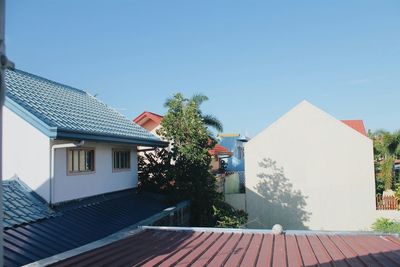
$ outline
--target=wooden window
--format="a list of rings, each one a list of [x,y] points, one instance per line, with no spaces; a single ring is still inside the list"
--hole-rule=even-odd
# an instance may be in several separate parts
[[[120,170],[130,170],[131,166],[131,154],[130,150],[113,149],[113,170],[119,171]]]
[[[78,149],[69,149],[68,152],[68,156],[67,160],[68,172],[70,174],[79,174],[83,173],[94,172],[95,170],[95,150],[92,148],[80,148]]]

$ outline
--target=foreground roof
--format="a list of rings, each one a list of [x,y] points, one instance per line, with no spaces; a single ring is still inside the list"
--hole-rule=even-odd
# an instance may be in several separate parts
[[[43,218],[34,222],[29,222],[14,226],[5,228],[4,233],[4,260],[5,266],[19,266],[58,254],[81,246],[105,237],[127,227],[137,223],[163,210],[167,207],[162,201],[153,198],[146,195],[136,193],[133,189],[88,198],[78,201],[73,201],[54,208],[55,216],[48,218]]]
[[[55,215],[54,211],[48,207],[44,200],[24,184],[20,180],[16,178],[17,179],[6,180],[2,182],[3,186],[3,204],[4,212],[3,227],[7,228],[10,227],[22,224],[36,221],[42,219],[51,217]]]
[[[343,124],[344,123],[358,132],[365,136],[368,136],[366,131],[365,128],[363,120],[342,120]]]
[[[5,73],[5,79],[7,90],[6,100],[5,105],[13,111],[22,117],[49,137],[59,139],[79,139],[120,142],[124,143],[143,144],[164,145],[165,143],[161,141],[155,136],[147,131],[118,112],[84,91],[65,85],[19,70],[14,70],[8,69]]]
[[[183,266],[304,266],[399,266],[400,258],[400,239],[387,235],[338,233],[298,232],[290,232],[280,235],[273,235],[270,231],[256,230],[191,228],[145,227],[143,230],[129,237],[91,251],[58,262],[51,266]]]

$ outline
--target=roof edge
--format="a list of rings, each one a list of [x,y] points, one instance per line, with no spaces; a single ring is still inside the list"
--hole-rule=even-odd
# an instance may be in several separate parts
[[[259,229],[237,228],[223,228],[201,227],[182,227],[160,226],[142,226],[139,228],[146,229],[158,230],[181,231],[206,232],[229,233],[247,233],[258,234],[256,233],[263,234],[273,234],[273,231],[270,229]],[[321,234],[328,235],[364,235],[387,236],[392,236],[400,238],[400,234],[392,233],[388,233],[369,231],[333,231],[311,230],[284,230],[284,234],[309,235]]]
[[[132,120],[135,123],[139,125],[141,125],[138,123],[146,117],[152,120],[157,123],[161,123],[161,121],[163,118],[163,116],[153,112],[147,111],[145,111],[143,112]]]
[[[170,143],[160,140],[145,139],[137,138],[133,138],[118,136],[114,136],[98,134],[85,133],[81,132],[76,132],[61,130],[57,131],[57,139],[74,139],[87,140],[107,142],[123,143],[127,144],[142,145],[148,146],[167,147]]]
[[[55,138],[57,135],[57,127],[52,127],[48,125],[33,114],[29,111],[7,96],[5,98],[4,106],[11,110],[12,111],[28,123],[44,134],[50,138]]]

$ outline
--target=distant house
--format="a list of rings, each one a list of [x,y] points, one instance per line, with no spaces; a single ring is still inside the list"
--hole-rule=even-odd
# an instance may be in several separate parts
[[[84,91],[65,85],[16,69],[8,69],[5,73],[7,92],[3,114],[4,131],[3,136],[3,177],[7,179],[17,177],[49,203],[53,204],[121,190],[135,188],[137,184],[137,146],[166,146],[167,144],[143,128],[134,123],[118,112]]]
[[[227,171],[236,172],[243,172],[244,170],[244,157],[245,159],[244,150],[244,146],[246,142],[248,142],[249,139],[240,135],[241,134],[219,134],[218,136],[220,139],[220,144],[225,147],[232,153],[232,157],[229,158],[225,160],[227,164]]]
[[[340,121],[306,101],[304,101],[283,116],[248,142],[245,147],[246,199],[246,205],[251,227],[269,227],[278,223],[289,229],[336,230],[363,230],[368,229],[376,218],[375,201],[374,167],[373,148],[372,140],[368,138],[362,121]]]
[[[163,116],[151,112],[145,111],[135,118],[134,117],[133,122],[139,125],[153,134],[161,138],[157,133],[157,130],[161,128],[161,124]],[[211,155],[212,159],[211,165],[212,171],[216,173],[220,170],[221,166],[221,162],[223,159],[231,157],[232,153],[225,147],[219,144],[216,144],[215,147],[209,150],[209,154]]]

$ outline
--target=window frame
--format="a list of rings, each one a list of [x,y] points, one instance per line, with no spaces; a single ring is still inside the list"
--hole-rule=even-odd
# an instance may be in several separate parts
[[[77,147],[75,148],[67,148],[66,151],[66,166],[67,176],[87,175],[97,172],[96,171],[96,149],[93,147]],[[77,151],[75,150],[82,151],[93,151],[93,170],[83,171],[70,171],[69,168],[69,152],[72,151]]]
[[[112,172],[129,172],[132,170],[132,166],[131,162],[132,158],[132,150],[129,148],[113,148],[112,151],[111,163],[112,167]],[[128,162],[129,167],[127,168],[115,168],[114,164],[115,158],[114,159],[115,152],[128,152],[129,157],[127,162]]]

